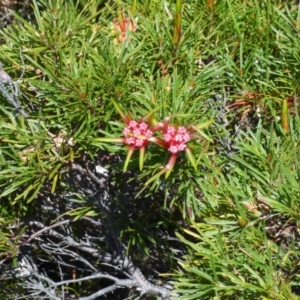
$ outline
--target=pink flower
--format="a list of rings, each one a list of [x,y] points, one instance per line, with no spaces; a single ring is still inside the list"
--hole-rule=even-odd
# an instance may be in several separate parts
[[[148,143],[148,139],[152,137],[153,135],[153,131],[149,129],[149,125],[146,123],[142,121],[143,122],[138,122],[134,120],[130,120],[128,125],[123,131],[125,138],[125,143],[130,146],[137,148],[145,147]]]
[[[106,142],[110,142],[126,144],[129,148],[123,169],[124,173],[126,171],[133,153],[137,149],[139,149],[139,166],[142,171],[143,166],[146,148],[151,138],[155,138],[153,136],[154,131],[150,127],[152,119],[152,113],[147,115],[138,121],[134,120],[131,115],[125,115],[116,101],[111,100],[116,109],[119,113],[122,119],[126,126],[123,130],[124,137],[118,138],[97,138],[97,141]],[[149,122],[145,122],[146,119]]]
[[[160,171],[150,178],[144,185],[148,185],[152,182],[157,179],[162,175],[165,174],[165,178],[168,178],[175,165],[179,152],[185,151],[186,156],[196,171],[197,167],[197,164],[191,150],[187,145],[193,137],[198,140],[202,140],[204,138],[212,142],[212,141],[201,129],[209,126],[214,120],[209,120],[203,123],[197,125],[175,126],[169,123],[170,118],[176,115],[170,116],[164,119],[164,121],[157,124],[151,129],[155,132],[160,131],[163,138],[155,137],[149,138],[149,141],[157,144],[171,153],[168,161],[166,165],[160,169]]]
[[[150,139],[153,135],[153,131],[150,129],[149,124],[146,123],[143,118],[139,121],[135,121],[130,117],[123,115],[125,114],[120,113],[124,122],[127,126],[123,129],[124,138],[120,138],[121,142],[129,146],[129,148],[125,162],[124,166],[123,171],[126,171],[130,160],[135,149],[139,149],[140,154],[139,157],[139,162],[140,170],[144,169],[143,168],[143,164],[145,155],[146,147]],[[119,108],[116,103],[114,103],[116,107],[118,107],[119,112],[120,112]]]
[[[159,145],[170,152],[171,154],[167,164],[155,175],[146,182],[146,185],[150,183],[163,174],[165,174],[165,177],[168,178],[175,165],[179,152],[185,151],[188,158],[196,170],[196,163],[193,156],[191,151],[187,144],[195,135],[193,133],[197,130],[192,126],[181,126],[177,127],[169,124],[170,117],[166,117],[163,123],[159,123],[153,127],[152,131],[160,131],[163,138],[152,137],[148,140]]]
[[[185,127],[181,126],[176,129],[174,126],[168,125],[163,135],[168,151],[175,154],[176,153],[180,152],[186,149],[187,145],[185,144],[190,141],[191,137],[190,134]]]

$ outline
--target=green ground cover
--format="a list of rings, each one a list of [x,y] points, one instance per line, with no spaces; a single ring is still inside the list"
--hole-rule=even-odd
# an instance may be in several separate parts
[[[0,237],[0,296],[8,299],[75,299],[122,299],[299,299],[300,226],[300,183],[299,179],[300,139],[299,96],[300,68],[300,6],[287,1],[255,0],[243,1],[239,0],[133,1],[110,1],[32,0],[33,17],[29,20],[13,12],[14,23],[1,30],[0,61],[3,68],[0,75]],[[28,255],[36,267],[26,279],[10,275]],[[111,255],[109,262],[83,251],[75,242],[82,242],[87,235],[92,248]],[[113,294],[105,291],[111,279],[106,274],[122,279],[130,278],[132,286],[118,290],[118,283]],[[129,257],[156,289],[144,291],[134,269],[124,263]],[[146,124],[153,135],[149,138],[144,131],[124,130],[132,120]],[[185,143],[180,145],[174,134],[168,141],[167,128],[189,135]],[[54,250],[54,244],[59,243],[62,234],[74,242]],[[80,279],[95,274],[105,276],[86,280],[83,286]],[[65,280],[74,281],[59,285],[53,283]],[[93,298],[88,298],[99,290],[104,292]],[[143,146],[130,144],[129,137]],[[47,230],[47,226],[55,226],[55,232]],[[173,150],[181,145],[183,151]]]

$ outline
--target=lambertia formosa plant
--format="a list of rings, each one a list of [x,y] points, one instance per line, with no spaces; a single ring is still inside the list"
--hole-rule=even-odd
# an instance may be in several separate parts
[[[141,171],[143,169],[145,152],[149,142],[155,143],[170,153],[170,157],[168,163],[156,174],[144,183],[147,185],[165,173],[165,179],[167,179],[174,167],[179,152],[185,151],[187,157],[196,171],[197,169],[197,165],[194,157],[190,149],[187,145],[191,140],[192,138],[200,140],[204,138],[211,140],[202,130],[204,128],[209,126],[213,121],[213,119],[199,125],[177,126],[170,124],[170,119],[173,117],[184,117],[184,115],[167,116],[162,122],[157,122],[154,117],[154,112],[149,113],[138,121],[134,120],[131,115],[125,115],[116,101],[112,100],[112,102],[119,113],[126,126],[123,131],[124,137],[118,138],[96,138],[95,142],[104,142],[121,143],[127,145],[129,149],[127,155],[124,165],[123,171],[126,171],[134,150],[139,149],[140,154],[139,159],[139,166]],[[159,133],[161,136],[154,136],[155,133]],[[196,131],[199,135],[195,134]]]
[[[32,0],[32,14],[21,16],[11,10],[22,1],[1,1],[0,21],[14,19],[11,25],[0,29],[0,128],[0,299],[69,299],[91,300],[104,297],[115,300],[131,299],[172,300],[253,300],[293,300],[299,298],[300,274],[300,139],[300,70],[300,6],[294,1],[270,0],[175,0],[120,0],[114,1],[92,0]]]

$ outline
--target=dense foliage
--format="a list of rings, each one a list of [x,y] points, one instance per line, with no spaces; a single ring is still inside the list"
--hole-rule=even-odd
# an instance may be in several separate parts
[[[233,299],[297,299],[299,294],[300,228],[300,183],[299,176],[300,142],[299,93],[300,71],[300,5],[271,0],[215,0],[158,1],[154,0],[110,1],[32,0],[32,18],[9,11],[14,20],[12,24],[1,30],[0,111],[0,299]],[[181,145],[179,131],[189,135]]]

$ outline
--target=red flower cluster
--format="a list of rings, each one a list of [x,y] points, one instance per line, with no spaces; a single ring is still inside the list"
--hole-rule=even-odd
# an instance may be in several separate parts
[[[146,123],[145,121],[151,114],[143,118],[139,121],[133,120],[131,116],[124,115],[119,106],[114,100],[113,103],[120,114],[126,126],[123,131],[124,137],[122,138],[100,138],[96,140],[104,142],[116,142],[125,144],[129,146],[129,150],[125,162],[123,170],[126,171],[128,165],[131,157],[135,149],[139,149],[140,153],[140,168],[142,171],[146,148],[149,142],[155,143],[157,144],[171,153],[169,160],[166,166],[146,182],[147,185],[163,174],[165,174],[167,178],[171,172],[176,162],[177,158],[179,152],[185,151],[188,158],[196,170],[197,166],[191,151],[187,144],[194,137],[199,138],[199,135],[193,134],[197,131],[204,137],[208,138],[200,129],[207,126],[213,122],[211,120],[197,126],[187,125],[189,126],[179,126],[177,127],[169,123],[170,117],[165,118],[163,122],[157,124],[151,127],[151,122]],[[154,136],[155,132],[161,132],[161,137]]]

